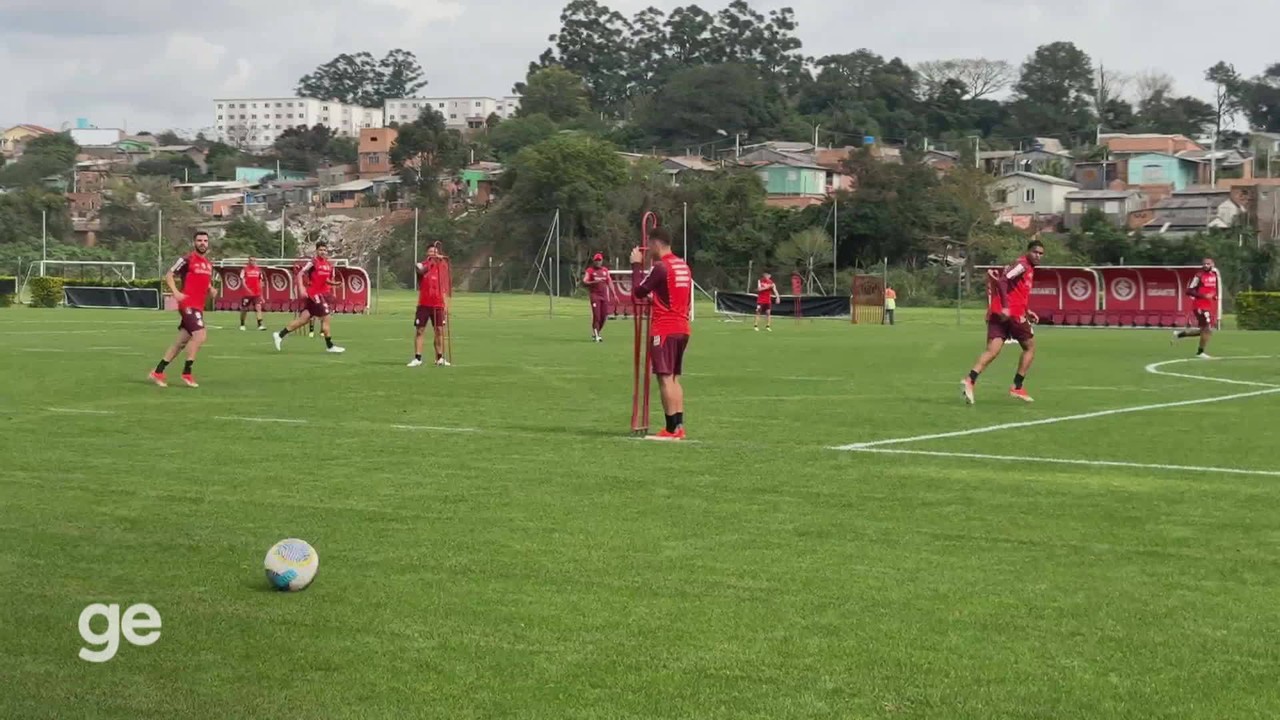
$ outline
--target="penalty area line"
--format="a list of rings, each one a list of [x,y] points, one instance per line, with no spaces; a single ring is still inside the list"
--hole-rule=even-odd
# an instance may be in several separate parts
[[[235,416],[217,416],[212,419],[224,421],[252,422],[265,423],[298,424],[306,424],[307,420],[296,419],[274,418],[251,417]]]
[[[480,432],[475,428],[448,427],[440,426],[406,425],[397,424],[390,427],[401,430],[412,431],[443,432],[452,432],[461,433]]]
[[[1276,477],[1280,477],[1280,471],[1208,466],[1196,466],[1115,461],[1002,455],[975,453],[931,451],[862,447],[864,448],[852,448],[853,452],[884,454],[910,455],[952,459],[956,458],[1013,462],[1054,464],[1100,467],[1110,467],[1187,472],[1233,474]]]
[[[111,415],[116,413],[114,411],[70,408],[50,407],[45,409],[50,412],[65,414],[105,415]]]

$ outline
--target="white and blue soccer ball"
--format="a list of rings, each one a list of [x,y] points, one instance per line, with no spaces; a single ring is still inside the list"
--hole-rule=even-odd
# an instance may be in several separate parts
[[[267,578],[273,588],[282,591],[300,591],[309,586],[316,576],[318,569],[318,553],[310,544],[301,539],[289,538],[276,543],[266,555],[264,566]]]

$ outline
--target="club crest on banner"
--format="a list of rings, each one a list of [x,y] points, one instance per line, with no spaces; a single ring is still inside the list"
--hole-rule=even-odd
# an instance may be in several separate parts
[[[273,274],[271,278],[271,287],[277,291],[285,291],[288,287],[287,278],[279,274]]]
[[[228,290],[235,291],[239,290],[241,286],[241,279],[238,273],[231,271],[224,271],[223,276],[225,285]]]
[[[362,277],[355,274],[353,274],[348,277],[348,285],[352,292],[358,293],[364,291],[364,281]]]
[[[1132,299],[1135,295],[1137,290],[1136,284],[1128,278],[1121,277],[1113,280],[1111,284],[1111,292],[1118,300],[1125,301]]]
[[[1088,281],[1082,278],[1074,278],[1067,283],[1067,292],[1072,299],[1079,301],[1084,301],[1090,297],[1092,286]]]

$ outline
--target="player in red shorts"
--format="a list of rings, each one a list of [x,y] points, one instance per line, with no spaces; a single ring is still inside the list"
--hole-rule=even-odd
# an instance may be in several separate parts
[[[306,306],[301,314],[279,332],[272,335],[276,350],[281,350],[284,338],[314,318],[320,318],[322,332],[327,346],[327,352],[336,353],[344,353],[345,349],[334,344],[331,336],[330,321],[329,288],[342,284],[333,279],[333,266],[328,259],[328,247],[326,242],[320,240],[316,245],[314,257],[304,265],[295,278],[298,288],[306,295]]]
[[[608,268],[604,266],[604,256],[600,253],[596,253],[592,259],[592,265],[587,268],[584,275],[583,282],[589,289],[592,314],[592,341],[597,342],[603,342],[602,331],[607,320],[610,308],[610,293],[612,280]]]
[[[1033,323],[1039,320],[1029,308],[1035,268],[1040,264],[1045,252],[1044,245],[1038,240],[1033,240],[1028,246],[1026,254],[1000,271],[992,280],[993,292],[988,311],[987,348],[980,356],[967,377],[962,382],[962,391],[967,403],[973,404],[975,386],[980,374],[1001,352],[1006,340],[1012,339],[1021,346],[1022,352],[1009,396],[1028,402],[1033,401],[1023,388],[1023,383],[1034,359],[1035,349]]]
[[[256,312],[257,330],[264,331],[263,318],[263,299],[262,284],[263,274],[262,270],[256,263],[256,258],[250,256],[247,264],[241,271],[240,276],[246,295],[241,301],[240,322],[240,330],[245,331],[245,322],[248,310],[251,306]]]
[[[199,349],[205,341],[207,332],[202,318],[213,279],[213,266],[207,255],[209,248],[209,235],[201,230],[193,237],[194,251],[178,260],[164,277],[164,281],[177,304],[180,315],[179,331],[175,341],[166,352],[150,376],[151,380],[161,387],[167,387],[165,369],[185,347],[187,355],[181,378],[185,384],[193,388],[198,386],[191,372]],[[182,291],[177,290],[174,277],[182,277]]]
[[[426,324],[432,324],[434,334],[435,366],[450,367],[450,363],[444,356],[443,332],[447,321],[446,298],[451,292],[451,278],[447,260],[440,255],[438,243],[429,246],[426,259],[414,266],[419,278],[419,297],[414,319],[415,333],[414,347],[415,355],[407,367],[417,367],[423,365],[422,354]]]
[[[1204,258],[1201,269],[1193,276],[1187,287],[1187,294],[1193,298],[1192,309],[1198,324],[1198,329],[1174,331],[1173,340],[1189,337],[1200,337],[1196,358],[1213,359],[1205,351],[1212,335],[1218,306],[1219,288],[1219,278],[1214,269],[1214,262],[1212,258]]]
[[[771,307],[775,301],[780,302],[780,296],[776,289],[776,285],[769,272],[765,272],[757,283],[757,303],[753,327],[755,331],[759,331],[758,323],[762,312],[766,318],[766,331],[771,332]]]
[[[670,235],[664,228],[657,228],[649,236],[649,250],[655,261],[646,277],[642,270],[643,254],[640,248],[633,249],[631,255],[633,295],[636,299],[651,298],[650,334],[652,370],[658,381],[666,423],[665,429],[652,437],[657,440],[685,440],[684,422],[684,397],[679,378],[682,373],[682,360],[691,332],[689,313],[691,307],[693,282],[691,272],[686,263],[672,252]]]
[[[307,264],[307,260],[297,260],[292,267],[292,271],[295,276],[303,271]],[[308,331],[309,337],[315,338],[315,319],[311,318],[308,322]],[[304,297],[303,307],[295,313],[295,318],[302,315],[306,308],[305,295]]]

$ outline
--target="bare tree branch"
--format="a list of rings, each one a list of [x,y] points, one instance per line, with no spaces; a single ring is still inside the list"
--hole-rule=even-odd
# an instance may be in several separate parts
[[[1149,102],[1154,98],[1172,95],[1174,87],[1174,80],[1171,75],[1163,71],[1148,69],[1135,74],[1133,81],[1134,85],[1134,106],[1140,106]]]
[[[956,59],[921,62],[914,67],[922,82],[922,87],[926,94],[932,94],[948,80],[957,80],[967,88],[967,99],[978,99],[998,92],[1009,86],[1015,79],[1016,71],[1010,63],[1002,60],[991,60],[984,58],[961,58]]]

